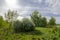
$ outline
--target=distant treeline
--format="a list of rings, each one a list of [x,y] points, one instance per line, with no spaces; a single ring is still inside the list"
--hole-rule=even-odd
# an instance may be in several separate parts
[[[12,28],[17,32],[18,31],[25,31],[23,32],[27,31],[25,32],[29,31],[33,31],[35,28],[36,27],[50,27],[56,25],[55,21],[56,23],[56,19],[54,17],[50,17],[52,18],[48,21],[50,22],[48,22],[46,17],[42,17],[42,15],[37,11],[35,9],[34,13],[33,11],[30,17],[32,19],[24,18],[20,21],[21,20],[17,20],[17,17],[20,15],[16,12],[18,11],[13,11],[9,10],[4,14],[6,15],[4,15],[6,20],[5,21],[1,15],[0,18],[0,28],[5,27],[9,28],[7,27]]]

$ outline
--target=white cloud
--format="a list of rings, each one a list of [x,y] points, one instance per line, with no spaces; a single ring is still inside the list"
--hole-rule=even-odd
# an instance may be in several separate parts
[[[60,17],[55,17],[56,19],[56,23],[60,24]]]
[[[24,18],[21,16],[20,16],[16,19],[21,20]]]
[[[45,1],[44,0],[4,0],[5,1],[5,3],[1,3],[2,0],[0,0],[0,4],[1,6],[0,6],[0,14],[3,15],[2,13],[5,13],[8,9],[11,9],[11,10],[17,10],[19,14],[23,15],[23,16],[26,15],[26,16],[31,13],[33,10],[38,10],[39,12],[41,12],[41,13],[46,13],[44,15],[46,14],[46,15],[49,15],[49,17],[47,17],[48,20],[50,18],[50,15],[54,14],[53,15],[60,15],[60,0],[45,0]],[[60,20],[59,18],[60,18],[60,17],[59,18],[56,18],[57,22]],[[43,1],[46,3],[42,5],[42,4],[39,4],[42,3]],[[18,1],[20,2],[18,3]],[[3,7],[2,5],[4,5]],[[50,15],[49,14],[50,13]],[[22,17],[21,18],[22,19]],[[20,3],[21,2],[21,3]],[[60,23],[60,22],[59,22]]]
[[[12,10],[15,9],[20,8],[20,6],[18,6],[17,1],[18,0],[5,0],[6,6],[7,8]]]
[[[33,2],[41,2],[43,0],[33,0]]]

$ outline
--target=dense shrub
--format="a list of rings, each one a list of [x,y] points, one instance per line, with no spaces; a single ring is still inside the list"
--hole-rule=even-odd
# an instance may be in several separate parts
[[[15,32],[20,32],[20,31],[24,32],[33,31],[35,28],[32,22],[28,19],[24,18],[22,22],[18,21],[14,22],[14,28]]]
[[[35,28],[34,24],[28,19],[27,18],[23,18],[22,24],[23,22],[23,29],[22,27],[23,31],[33,31]]]
[[[22,22],[21,22],[17,20],[17,21],[14,22],[14,30],[15,32],[19,32],[20,31],[22,26]]]

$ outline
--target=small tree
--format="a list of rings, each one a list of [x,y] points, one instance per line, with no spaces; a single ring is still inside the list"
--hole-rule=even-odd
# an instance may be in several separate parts
[[[4,17],[0,16],[0,28],[3,27],[3,18]]]
[[[44,17],[42,17],[41,23],[41,27],[46,27],[47,25],[47,19]]]
[[[9,12],[5,13],[5,17],[7,21],[11,23],[10,26],[13,26],[13,22],[17,19],[18,15],[17,11],[13,11],[9,10],[7,11]]]
[[[55,18],[54,17],[50,17],[52,18],[50,19],[48,24],[52,26],[56,24],[55,22],[56,22]]]

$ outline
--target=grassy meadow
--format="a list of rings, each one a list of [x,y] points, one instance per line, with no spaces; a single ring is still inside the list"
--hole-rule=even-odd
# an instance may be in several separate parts
[[[59,33],[57,32],[54,33],[55,29],[54,31],[54,28],[45,28],[41,27],[37,27],[36,26],[35,31],[29,32],[24,32],[16,33],[12,33],[11,30],[6,29],[4,30],[5,29],[0,29],[0,40],[53,40],[57,39],[55,40],[60,40]],[[7,34],[7,32],[8,30],[9,32]],[[54,39],[54,38],[55,38],[56,39]],[[6,30],[7,30],[7,31],[6,31]]]

